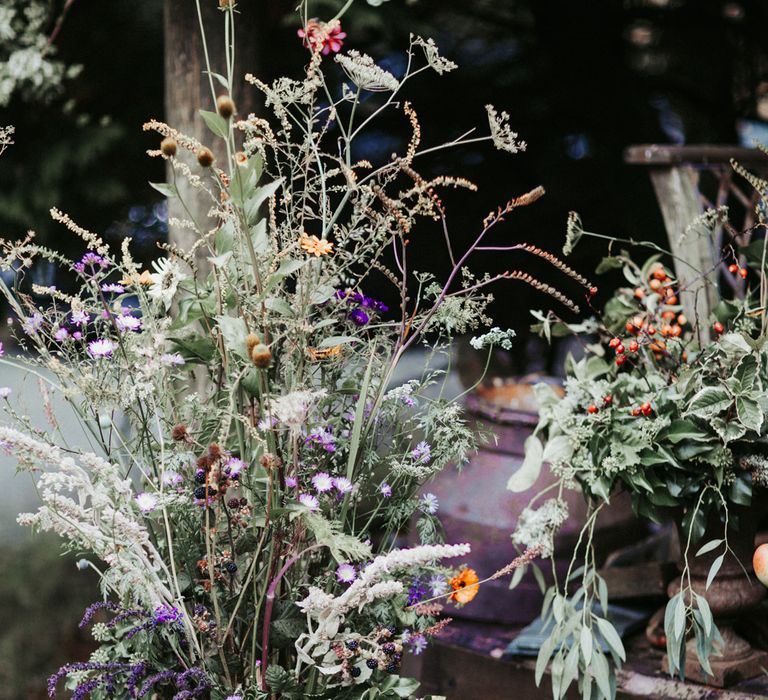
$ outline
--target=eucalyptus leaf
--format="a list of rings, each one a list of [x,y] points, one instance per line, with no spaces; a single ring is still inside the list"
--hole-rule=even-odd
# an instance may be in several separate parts
[[[515,492],[522,492],[531,488],[538,478],[542,467],[544,450],[541,441],[535,436],[531,436],[525,440],[525,457],[523,462],[519,469],[511,476],[507,483],[508,490]]]

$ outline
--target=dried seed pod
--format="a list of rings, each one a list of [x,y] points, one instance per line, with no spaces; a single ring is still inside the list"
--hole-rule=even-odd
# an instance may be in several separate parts
[[[253,333],[249,333],[246,337],[246,342],[247,353],[250,358],[254,348],[261,343],[261,338],[257,334]]]
[[[259,343],[253,349],[250,354],[251,360],[256,367],[263,368],[267,368],[271,364],[272,358],[272,353],[266,345]]]
[[[199,164],[203,167],[210,167],[213,163],[215,159],[213,153],[209,148],[205,147],[201,147],[197,152],[197,159]]]
[[[233,100],[227,95],[222,95],[217,98],[217,112],[225,119],[230,119],[235,112],[235,105]]]
[[[160,149],[163,154],[168,157],[172,157],[176,155],[177,151],[177,142],[173,138],[167,137],[162,140],[160,145]]]

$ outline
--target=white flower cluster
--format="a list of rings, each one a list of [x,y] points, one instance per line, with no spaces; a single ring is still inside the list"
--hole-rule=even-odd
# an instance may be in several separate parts
[[[372,58],[355,50],[351,50],[344,54],[339,54],[334,59],[340,64],[351,81],[362,89],[374,92],[393,91],[399,89],[399,82],[392,74],[376,65]]]
[[[457,64],[441,56],[440,56],[438,48],[432,39],[425,39],[419,36],[411,35],[411,40],[413,45],[417,45],[423,48],[429,66],[439,74],[441,75],[457,68]]]
[[[438,560],[463,556],[470,552],[470,544],[441,545],[423,545],[408,549],[396,549],[387,554],[378,556],[362,570],[355,581],[339,596],[333,596],[318,588],[311,585],[307,596],[297,604],[308,617],[309,633],[302,634],[296,641],[295,645],[300,658],[305,663],[315,665],[317,660],[327,655],[330,649],[330,643],[337,634],[346,614],[353,609],[361,610],[367,605],[377,600],[389,598],[404,591],[402,582],[384,578],[398,571],[415,569]]]
[[[568,507],[563,499],[553,498],[547,500],[538,509],[524,508],[518,520],[516,529],[512,537],[514,543],[529,548],[539,545],[543,547],[542,556],[548,556],[552,553],[554,546],[554,535],[565,522],[568,516]]]
[[[327,395],[325,388],[320,390],[298,390],[272,400],[269,405],[269,413],[280,423],[292,429],[298,429],[304,424],[311,409],[318,401]]]
[[[523,141],[518,141],[518,134],[512,131],[508,123],[509,117],[509,113],[502,111],[500,115],[496,110],[494,106],[489,104],[486,108],[488,116],[492,140],[496,148],[514,154],[526,150],[527,144]]]
[[[473,337],[470,341],[470,345],[477,350],[498,346],[505,350],[510,350],[512,347],[512,341],[516,334],[513,329],[503,330],[498,327],[493,327],[489,332],[477,337]]]
[[[7,126],[3,127],[0,127],[0,156],[4,152],[6,148],[14,143],[12,139],[13,134],[16,129],[12,126]]]
[[[50,3],[43,0],[9,0],[0,7],[0,106],[6,106],[17,89],[23,89],[25,98],[45,98],[55,94],[64,78],[75,76],[81,67],[74,66],[67,68],[62,62],[52,60],[52,50],[48,43],[45,31],[50,22]]]

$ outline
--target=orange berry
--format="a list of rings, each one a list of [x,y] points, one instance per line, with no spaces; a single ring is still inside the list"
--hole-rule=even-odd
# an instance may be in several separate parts
[[[675,318],[677,314],[673,311],[669,310],[662,312],[662,318],[666,320],[671,320]]]
[[[723,333],[725,329],[723,324],[719,322],[715,322],[713,325],[713,329],[715,333],[719,335]]]
[[[649,284],[650,288],[654,291],[658,292],[662,287],[662,282],[656,279],[652,279]]]
[[[645,321],[642,316],[635,316],[632,320],[633,325],[638,328],[643,328],[645,324]]]
[[[764,543],[757,547],[753,556],[753,568],[756,576],[763,585],[768,586],[768,544]]]
[[[604,406],[608,406],[612,404],[613,400],[613,398],[611,394],[607,395],[603,398],[603,404]]]
[[[669,305],[677,305],[678,301],[678,298],[673,294],[669,296],[668,296],[665,302]]]
[[[638,351],[639,346],[638,342],[634,340],[630,342],[629,347],[629,351],[633,353]]]
[[[634,296],[636,299],[640,299],[644,298],[645,294],[644,290],[642,288],[638,287],[634,289]]]
[[[654,279],[662,281],[666,281],[668,277],[663,267],[660,266],[654,270],[652,274]]]
[[[738,272],[739,268],[738,264],[732,263],[734,264],[729,265],[728,269],[731,273],[735,274]]]
[[[683,326],[687,324],[687,319],[684,314],[680,314],[677,318],[677,321],[680,326]]]
[[[625,327],[627,332],[630,333],[634,333],[636,332],[636,328],[632,322],[627,322]]]
[[[670,335],[671,335],[672,330],[670,325],[666,324],[661,327],[661,334],[666,337]]]
[[[651,415],[652,411],[652,408],[650,404],[650,403],[645,402],[647,403],[643,403],[640,407],[640,411],[644,414],[643,415],[647,416]]]
[[[619,338],[613,337],[609,342],[609,347],[613,349],[615,349],[620,343],[620,342]]]
[[[640,415],[640,409],[636,407],[631,409],[631,415],[636,417]]]
[[[746,278],[748,273],[746,268],[740,268],[738,272],[741,277],[745,279]]]
[[[682,333],[682,329],[680,325],[676,324],[672,326],[671,332],[672,336],[677,337],[679,337]]]
[[[598,292],[598,288],[595,286],[593,286],[589,288],[589,294],[590,296],[594,296]]]
[[[620,355],[624,353],[625,351],[625,347],[620,343],[616,346],[615,351],[616,353]]]
[[[651,325],[650,324],[647,330],[648,335],[652,336],[656,334],[656,332],[657,332],[655,327]]]
[[[587,412],[591,414],[596,414],[599,410],[597,406],[593,404],[592,404],[587,407]]]
[[[617,366],[619,366],[623,365],[626,361],[626,356],[624,355],[620,355],[616,358],[615,362]]]

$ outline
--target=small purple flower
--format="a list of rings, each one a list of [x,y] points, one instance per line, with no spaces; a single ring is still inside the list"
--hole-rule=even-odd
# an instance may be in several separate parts
[[[168,604],[163,604],[156,607],[153,614],[154,621],[159,624],[173,622],[178,622],[182,619],[182,614],[180,610],[173,606]]]
[[[144,492],[137,495],[135,498],[137,504],[142,513],[148,513],[156,508],[158,501],[157,497],[153,494]]]
[[[139,331],[141,328],[141,320],[131,315],[119,315],[115,317],[115,323],[119,331],[123,333],[127,331]]]
[[[39,331],[42,326],[44,320],[42,314],[35,312],[32,316],[28,317],[23,321],[22,326],[23,330],[26,334],[30,335]]]
[[[335,477],[333,480],[333,485],[340,494],[346,494],[351,492],[353,488],[353,485],[351,481],[345,477]]]
[[[408,590],[407,605],[414,605],[418,603],[426,597],[427,589],[426,585],[421,577],[414,578],[409,586]]]
[[[178,473],[174,471],[165,471],[162,476],[162,481],[163,485],[168,486],[174,486],[178,485],[183,482],[183,477]]]
[[[428,645],[428,643],[424,635],[416,633],[411,635],[409,639],[409,643],[411,647],[411,650],[414,655],[419,655],[424,652]]]
[[[295,488],[298,484],[298,480],[294,477],[287,477],[286,476],[285,481],[286,486],[290,488]]]
[[[0,357],[3,357],[5,353],[4,352],[4,347],[2,342],[0,342]]]
[[[12,391],[10,387],[0,387],[0,399],[6,399],[11,395]]]
[[[347,292],[342,290],[336,290],[335,295],[338,300],[344,300],[347,296]]]
[[[54,334],[55,340],[61,343],[65,341],[65,340],[69,338],[69,332],[66,328],[62,327],[56,330]]]
[[[105,268],[109,266],[109,262],[104,258],[92,252],[87,252],[81,259],[81,260],[73,265],[74,269],[80,273],[84,273],[87,266],[93,271],[96,267]]]
[[[336,570],[336,577],[339,582],[350,584],[356,579],[356,571],[354,566],[348,563],[341,563]]]
[[[391,497],[392,493],[392,487],[387,483],[385,482],[380,485],[380,492],[383,497],[387,498]]]
[[[230,457],[224,465],[224,471],[231,479],[239,479],[241,473],[247,466],[245,462],[239,458],[235,457]]]
[[[432,515],[437,514],[439,507],[439,502],[437,497],[431,493],[425,493],[420,500],[420,506],[422,511],[427,514]]]
[[[326,472],[319,472],[313,476],[311,480],[313,487],[320,493],[324,493],[331,490],[334,485],[334,479]]]
[[[82,340],[83,336],[81,332],[79,331],[75,331],[72,335],[73,339],[78,340],[76,341]]]
[[[160,357],[160,361],[163,365],[168,366],[180,366],[185,364],[185,361],[183,357],[180,353],[176,353],[170,354],[166,353]]]
[[[71,322],[75,325],[82,327],[88,323],[90,319],[90,315],[86,311],[82,310],[77,310],[72,312],[71,317]]]
[[[98,359],[111,357],[116,347],[115,343],[108,339],[98,339],[100,340],[91,341],[88,345],[88,352],[91,357]]]
[[[413,459],[427,465],[431,459],[431,447],[426,441],[422,441],[412,450],[411,455]]]
[[[123,285],[115,283],[106,283],[101,285],[101,290],[106,293],[113,293],[120,294],[125,292],[125,288]]]
[[[335,439],[330,430],[320,427],[313,429],[305,441],[307,444],[312,443],[319,445],[327,452],[332,453],[336,451]]]
[[[370,318],[368,314],[361,309],[358,308],[351,311],[349,315],[350,320],[354,322],[357,326],[364,326],[369,322]]]
[[[306,493],[304,493],[299,495],[299,502],[311,511],[317,511],[319,508],[319,502],[317,498],[313,495]]]
[[[428,585],[432,596],[439,596],[446,592],[448,588],[447,582],[443,576],[436,574],[431,576],[428,582]]]
[[[242,696],[239,694],[233,694],[226,697],[225,700],[243,700]]]

